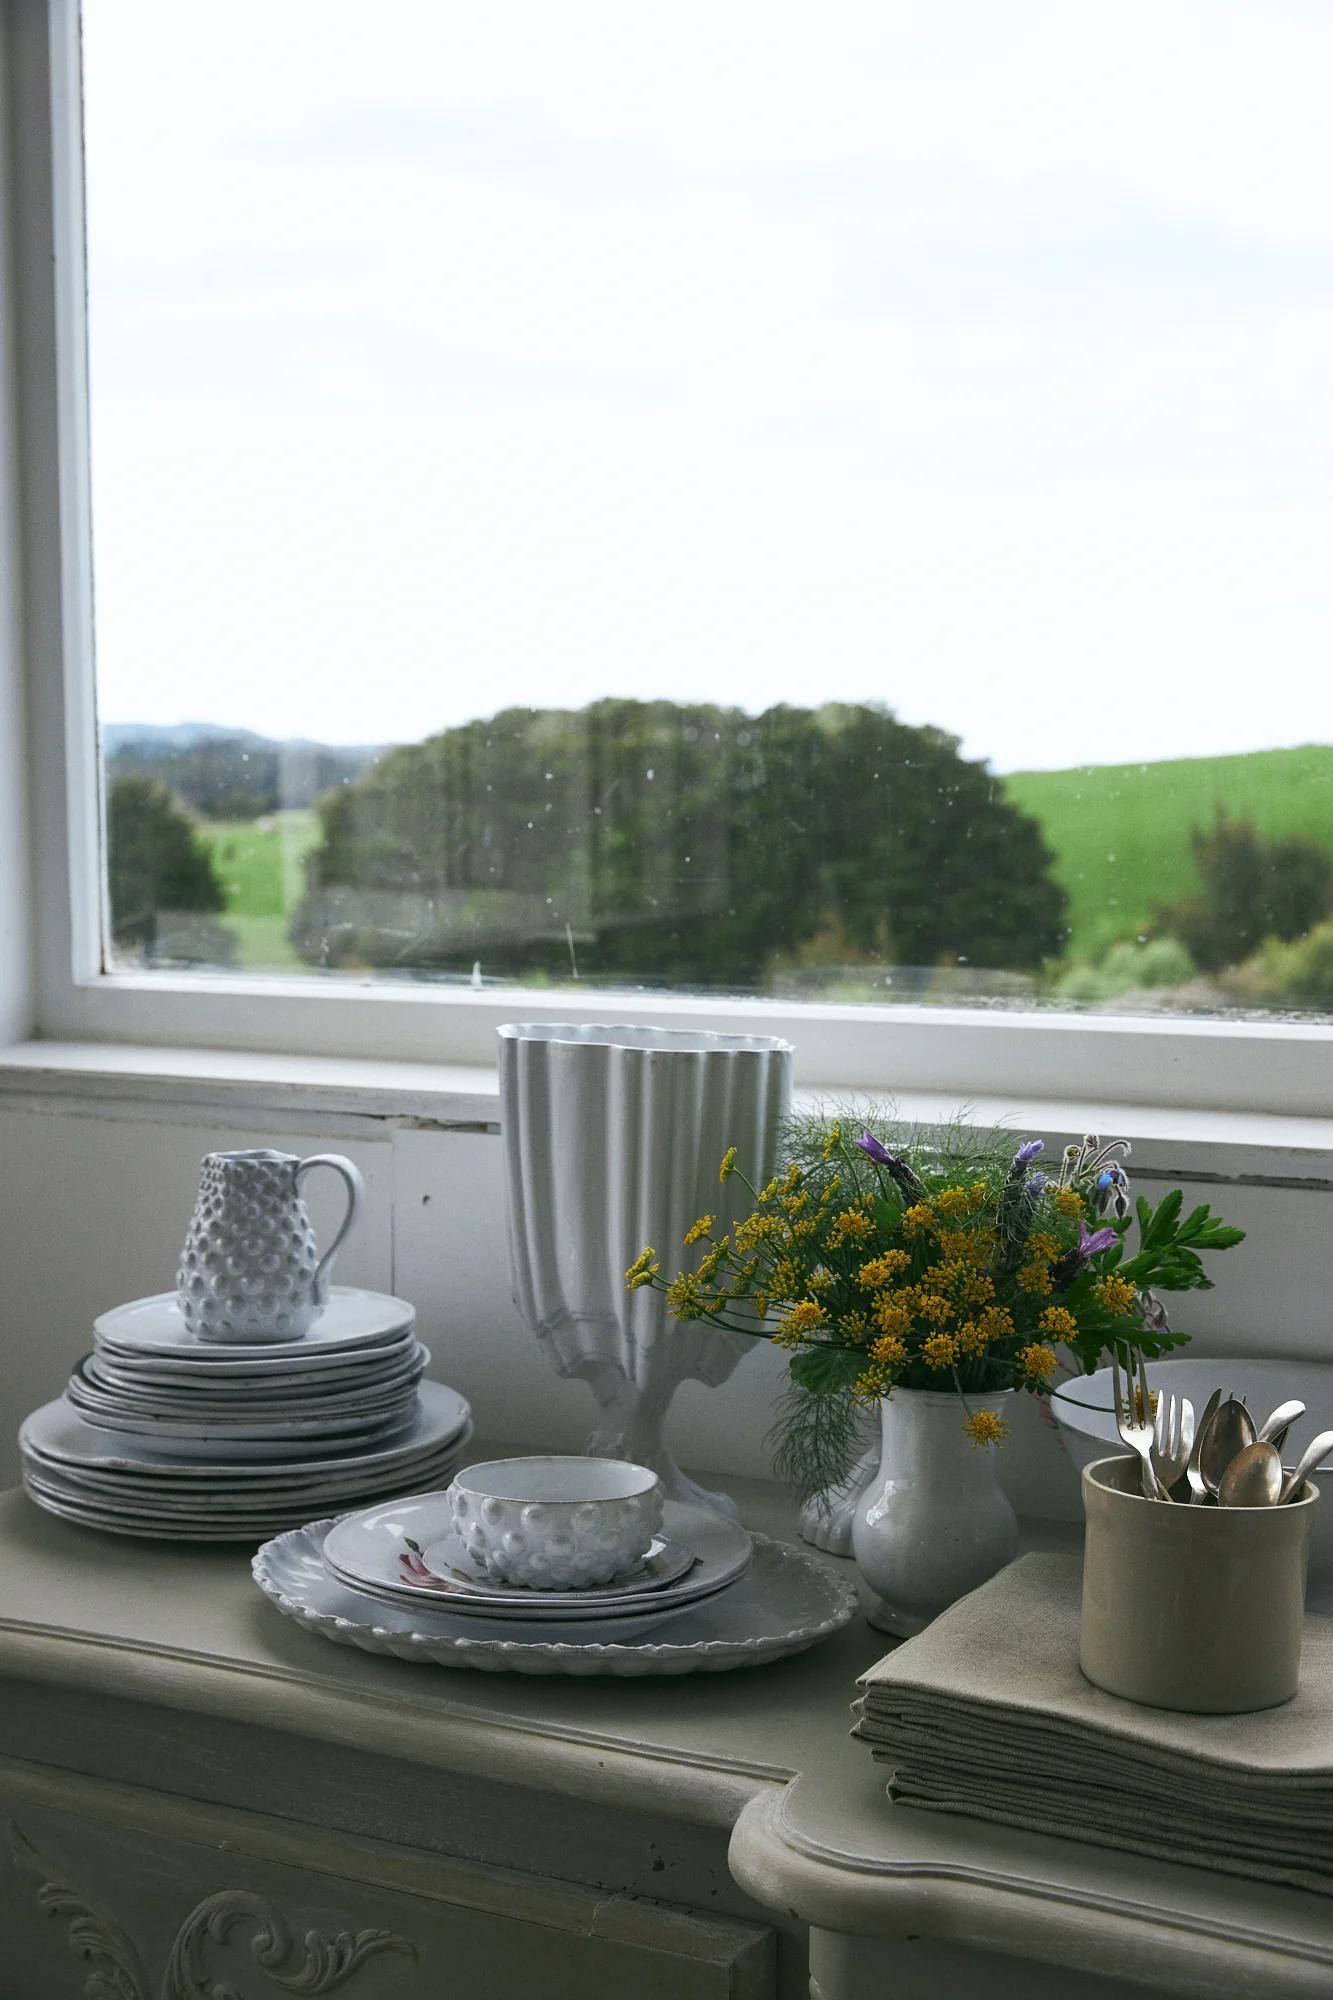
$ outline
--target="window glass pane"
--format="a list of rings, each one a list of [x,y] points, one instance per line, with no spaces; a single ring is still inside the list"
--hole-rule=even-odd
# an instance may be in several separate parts
[[[1333,371],[1333,124],[1325,114],[1333,16],[1294,0],[1153,0],[1108,11],[1054,0],[875,0],[778,11],[756,3],[402,0],[376,11],[334,0],[86,0],[85,47],[97,659],[108,799],[109,963],[462,980],[1223,1014],[1333,1010]]]

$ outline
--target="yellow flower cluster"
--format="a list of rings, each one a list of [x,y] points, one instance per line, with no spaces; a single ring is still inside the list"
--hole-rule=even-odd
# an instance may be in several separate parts
[[[815,1300],[805,1299],[792,1305],[782,1319],[773,1336],[775,1343],[782,1346],[794,1347],[803,1340],[827,1327],[826,1315],[820,1305]]]
[[[942,1370],[953,1367],[958,1357],[958,1347],[956,1339],[947,1333],[937,1332],[927,1337],[922,1346],[922,1358],[927,1366],[933,1370]]]
[[[1116,1273],[1111,1273],[1101,1278],[1095,1286],[1095,1292],[1101,1304],[1110,1312],[1119,1316],[1127,1316],[1133,1309],[1136,1293],[1132,1283]]]
[[[842,1126],[840,1121],[835,1120],[832,1124],[821,1148],[821,1158],[826,1164],[841,1147],[842,1139]]]
[[[710,1237],[717,1218],[711,1214],[707,1214],[697,1219],[684,1236],[684,1245],[688,1247],[706,1238]]]
[[[625,1275],[627,1287],[633,1290],[652,1283],[655,1278],[660,1275],[660,1266],[657,1261],[657,1254],[653,1248],[646,1248],[629,1268]]]
[[[1072,1219],[1084,1218],[1086,1211],[1084,1198],[1074,1187],[1066,1187],[1057,1191],[1054,1197],[1054,1206],[1061,1215]]]
[[[1053,1306],[1045,1309],[1039,1317],[1038,1325],[1042,1331],[1058,1339],[1071,1340],[1076,1337],[1078,1330],[1077,1322],[1073,1314],[1065,1307]]]
[[[1002,1445],[1008,1437],[1008,1421],[987,1410],[981,1409],[971,1413],[965,1418],[962,1428],[976,1446]]]
[[[910,1266],[911,1260],[909,1253],[897,1248],[891,1248],[862,1265],[858,1274],[858,1281],[862,1288],[876,1291],[891,1283],[894,1277]]]
[[[1029,1379],[1035,1381],[1045,1381],[1054,1373],[1059,1361],[1053,1349],[1042,1343],[1033,1343],[1021,1350],[1017,1356],[1018,1364]]]

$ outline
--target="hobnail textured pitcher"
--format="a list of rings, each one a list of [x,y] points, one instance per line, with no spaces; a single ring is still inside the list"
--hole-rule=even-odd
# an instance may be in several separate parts
[[[188,1331],[205,1341],[257,1342],[299,1339],[314,1325],[326,1303],[333,1260],[358,1216],[364,1191],[362,1176],[350,1159],[332,1154],[298,1158],[272,1149],[210,1153],[203,1161],[200,1189],[177,1276],[177,1300]],[[300,1190],[304,1177],[317,1166],[327,1166],[343,1177],[349,1203],[340,1229],[322,1258]]]

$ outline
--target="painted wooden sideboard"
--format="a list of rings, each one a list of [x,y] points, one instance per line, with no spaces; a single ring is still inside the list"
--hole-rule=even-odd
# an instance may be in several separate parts
[[[254,1589],[241,1553],[110,1540],[47,1518],[16,1492],[0,1497],[0,2000],[258,2000],[281,1993],[346,1995],[346,2000],[796,2000],[808,1991],[824,2000],[1111,2000],[1148,1994],[1293,1999],[1333,1993],[1333,1902],[891,1808],[880,1772],[847,1733],[855,1679],[884,1643],[860,1621],[805,1657],[742,1673],[669,1680],[579,1682],[445,1672],[331,1647],[285,1621]],[[751,1522],[772,1532],[790,1526],[790,1510],[771,1490],[737,1484]]]

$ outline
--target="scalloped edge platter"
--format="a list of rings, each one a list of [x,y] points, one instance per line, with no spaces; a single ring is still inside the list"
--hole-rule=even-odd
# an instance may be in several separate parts
[[[754,1536],[754,1562],[744,1577],[712,1597],[663,1621],[671,1637],[565,1641],[482,1637],[461,1617],[379,1602],[336,1582],[325,1567],[322,1544],[336,1520],[332,1517],[274,1537],[259,1550],[251,1563],[254,1580],[280,1613],[332,1642],[423,1664],[544,1675],[637,1677],[723,1671],[762,1664],[803,1651],[848,1623],[857,1608],[855,1593],[816,1558],[789,1544]]]

